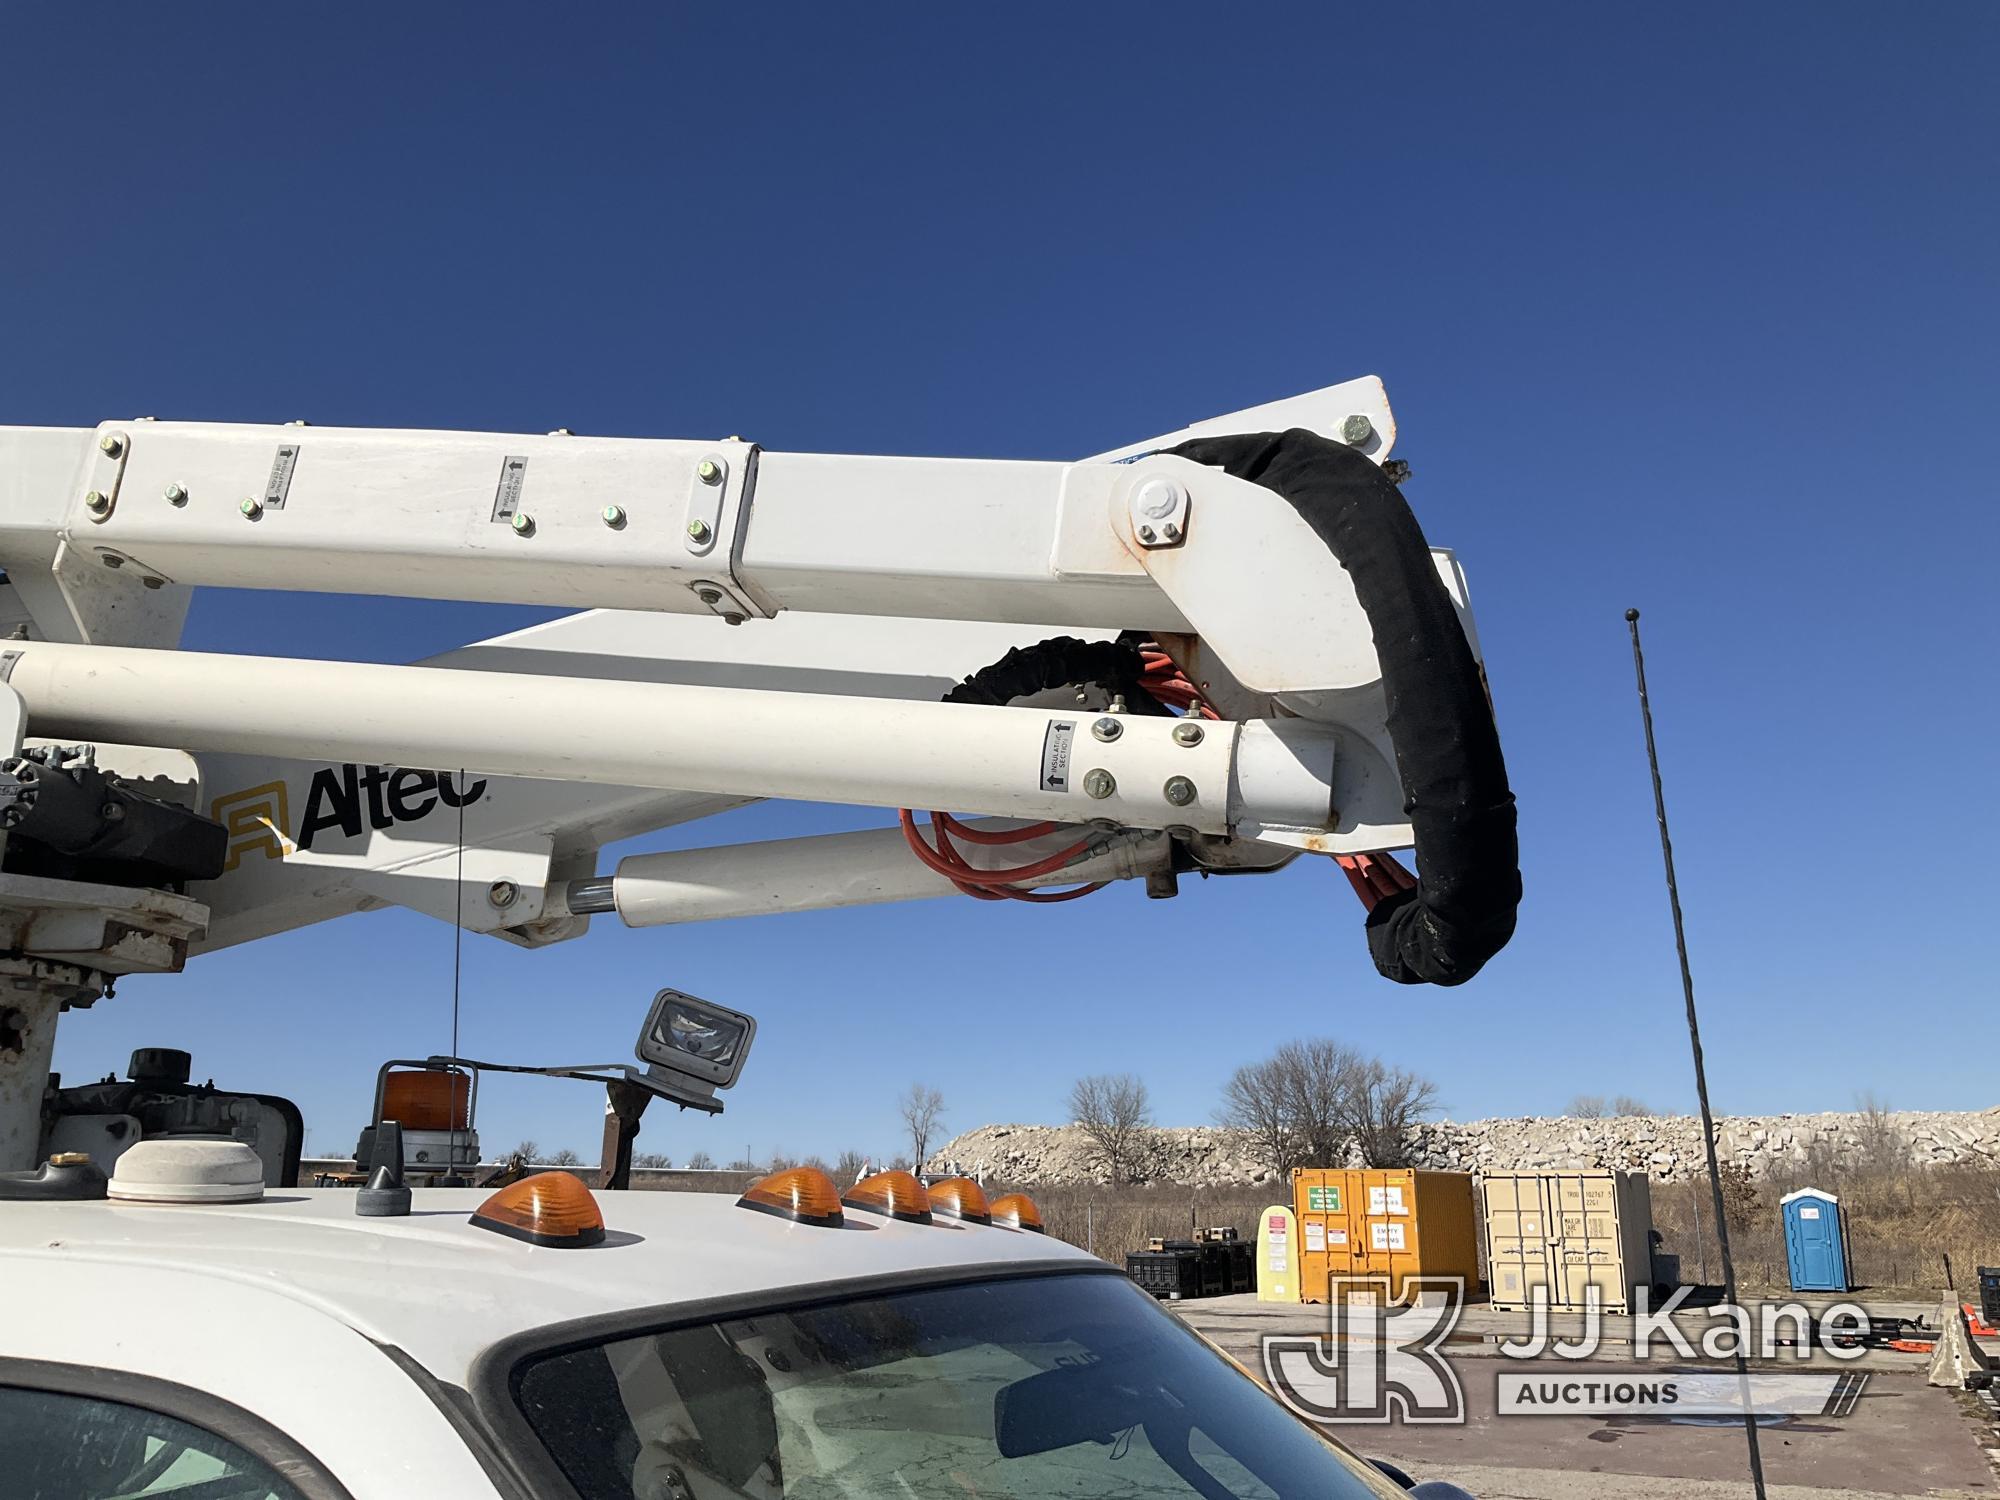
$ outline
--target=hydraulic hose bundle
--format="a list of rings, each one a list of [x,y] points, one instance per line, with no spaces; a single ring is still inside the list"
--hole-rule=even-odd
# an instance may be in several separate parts
[[[1301,428],[1285,432],[1197,439],[1167,451],[1269,489],[1290,503],[1348,572],[1371,629],[1382,673],[1389,729],[1420,866],[1415,878],[1385,854],[1343,856],[1339,861],[1368,911],[1364,930],[1377,970],[1398,983],[1462,984],[1512,937],[1521,894],[1515,809],[1485,682],[1415,517],[1387,473],[1355,449]],[[944,701],[1002,705],[1060,687],[1098,684],[1124,700],[1131,713],[1216,715],[1164,650],[1130,633],[1115,641],[1089,642],[1064,636],[1014,650],[952,689]],[[1055,831],[1055,823],[985,834],[940,811],[930,815],[935,844],[923,837],[911,810],[902,811],[902,831],[919,860],[980,899],[1067,900],[1101,888],[1102,882],[1060,892],[1032,891],[1010,883],[1056,870],[1086,852],[1087,839],[1029,865],[1002,870],[973,867],[952,843],[1000,844],[1026,841]]]
[[[1515,809],[1485,682],[1415,517],[1388,476],[1362,453],[1308,430],[1196,439],[1167,451],[1269,489],[1287,500],[1346,568],[1371,626],[1386,695],[1387,719],[1419,861],[1418,884],[1378,899],[1365,922],[1368,941],[1378,972],[1399,983],[1461,984],[1472,977],[1512,936],[1521,894]]]

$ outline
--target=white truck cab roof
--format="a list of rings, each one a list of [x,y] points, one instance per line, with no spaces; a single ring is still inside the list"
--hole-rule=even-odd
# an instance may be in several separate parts
[[[796,1222],[716,1194],[600,1192],[603,1242],[566,1248],[533,1244],[473,1222],[487,1190],[417,1188],[406,1217],[362,1218],[354,1189],[275,1189],[253,1203],[196,1205],[85,1201],[0,1203],[0,1264],[14,1298],[0,1343],[0,1450],[25,1494],[92,1500],[138,1495],[207,1500],[656,1500],[1006,1496],[1396,1495],[1375,1470],[1307,1430],[1113,1268],[1079,1249],[1026,1229],[847,1212],[839,1225]]]
[[[731,1195],[632,1191],[598,1194],[607,1239],[591,1248],[540,1247],[473,1225],[472,1212],[491,1195],[482,1189],[417,1188],[408,1217],[360,1218],[352,1189],[276,1189],[257,1202],[234,1205],[125,1204],[113,1201],[6,1204],[0,1214],[0,1253],[31,1283],[65,1266],[91,1266],[106,1289],[121,1284],[113,1266],[198,1296],[200,1288],[246,1286],[283,1297],[376,1343],[400,1348],[441,1379],[462,1386],[477,1355],[502,1338],[574,1319],[758,1295],[776,1299],[853,1279],[1052,1262],[1102,1266],[1084,1251],[1035,1232],[941,1220],[928,1226],[850,1211],[836,1230],[740,1209]]]

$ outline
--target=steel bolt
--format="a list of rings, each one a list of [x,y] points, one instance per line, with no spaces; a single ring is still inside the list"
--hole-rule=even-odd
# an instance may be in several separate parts
[[[706,605],[713,606],[720,603],[723,597],[722,593],[716,589],[711,587],[697,590],[697,598]]]
[[[713,459],[702,459],[697,466],[697,476],[703,484],[712,485],[720,483],[722,478],[722,466]]]
[[[1140,540],[1144,543],[1151,543],[1156,540],[1156,533],[1153,527],[1149,525],[1140,525],[1137,533]]]
[[[531,534],[535,528],[535,523],[531,515],[525,512],[517,512],[510,519],[511,529],[518,535],[525,537]]]
[[[168,484],[164,492],[165,497],[169,503],[178,506],[184,505],[189,497],[187,489],[178,483]]]
[[[1341,437],[1345,443],[1356,446],[1366,443],[1374,433],[1371,420],[1364,414],[1351,414],[1343,420],[1340,431]]]
[[[1111,796],[1116,790],[1115,778],[1110,772],[1102,769],[1092,769],[1086,773],[1083,779],[1083,789],[1089,797],[1100,800]]]
[[[88,510],[97,513],[102,513],[110,508],[110,497],[103,492],[93,489],[87,493],[83,500]]]
[[[622,506],[613,504],[605,506],[601,512],[601,518],[607,526],[615,529],[622,528],[626,522],[626,513]]]
[[[1109,742],[1117,739],[1123,731],[1122,723],[1115,717],[1106,716],[1096,720],[1092,727],[1093,734],[1100,741]]]
[[[123,440],[116,435],[108,433],[101,437],[98,446],[103,453],[109,456],[115,457],[123,450]]]
[[[260,518],[264,511],[264,507],[261,501],[254,497],[247,497],[239,503],[239,512],[246,518],[254,521]]]
[[[520,892],[519,888],[513,881],[502,879],[491,882],[488,892],[488,901],[493,907],[504,910],[515,904],[519,898]]]
[[[698,543],[706,542],[711,537],[711,527],[704,521],[698,519],[689,522],[686,529],[689,538]]]
[[[1166,800],[1172,805],[1179,807],[1191,804],[1196,799],[1196,787],[1191,780],[1183,776],[1174,776],[1167,780],[1163,789]]]
[[[121,568],[125,559],[120,555],[113,553],[106,553],[101,555],[101,560],[104,566],[111,569]]]
[[[1199,745],[1203,741],[1205,732],[1201,724],[1188,719],[1184,719],[1176,723],[1172,731],[1172,738],[1177,744],[1188,747]]]
[[[1165,540],[1169,542],[1176,542],[1182,538],[1181,528],[1176,524],[1170,521],[1164,524],[1162,531]]]

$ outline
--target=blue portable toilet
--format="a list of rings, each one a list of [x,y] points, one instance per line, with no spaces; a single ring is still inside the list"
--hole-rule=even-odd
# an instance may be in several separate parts
[[[1791,1288],[1795,1291],[1848,1291],[1848,1276],[1842,1218],[1837,1197],[1816,1188],[1802,1188],[1782,1197],[1781,1206]]]

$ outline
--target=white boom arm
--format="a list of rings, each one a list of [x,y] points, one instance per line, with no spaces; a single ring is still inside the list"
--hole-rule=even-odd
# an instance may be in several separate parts
[[[97,742],[108,763],[158,771],[160,749],[179,753],[161,785],[232,829],[227,870],[193,890],[214,909],[208,947],[392,900],[533,944],[576,934],[590,910],[566,899],[604,842],[769,797],[916,807],[1202,837],[1204,858],[1236,869],[1411,843],[1370,626],[1347,571],[1294,506],[1267,487],[1158,450],[1193,437],[1304,426],[1386,460],[1395,428],[1379,383],[1370,378],[1218,419],[1077,464],[773,454],[751,444],[131,421],[77,430],[0,429],[0,558],[31,631],[0,653],[0,673],[24,702],[34,737]],[[586,612],[412,668],[172,653],[190,589],[204,585],[569,605]],[[1104,715],[1102,695],[1050,693],[1013,709],[937,701],[956,680],[1054,633],[1105,641],[1121,630],[1151,634],[1224,718],[1175,738],[1172,718]],[[757,847],[703,851],[702,882],[734,893],[711,903],[676,876],[612,904],[629,921],[673,920],[951,890],[893,835],[839,847],[858,878],[808,890]],[[1139,859],[1125,835],[1112,878],[1160,873],[1164,846]],[[1463,575],[1442,551],[1435,566],[1469,636]],[[465,822],[464,880],[481,899],[458,901],[458,821]]]
[[[28,1151],[57,1007],[91,1002],[118,973],[179,968],[188,954],[393,901],[531,946],[577,935],[597,912],[646,925],[940,895],[956,890],[1047,897],[1038,887],[1137,878],[1167,896],[1177,871],[1259,871],[1310,853],[1352,855],[1434,840],[1447,876],[1368,930],[1378,969],[1402,981],[1460,982],[1507,938],[1517,897],[1511,803],[1484,699],[1463,578],[1450,554],[1429,550],[1381,466],[1396,434],[1379,382],[1369,378],[1214,420],[1079,463],[788,455],[744,443],[123,421],[88,431],[0,427],[0,818],[0,978],[17,997],[0,1028],[0,1170]],[[413,667],[176,652],[191,589],[206,585],[563,606],[581,612]],[[761,799],[828,801],[1015,820],[958,824],[956,854],[916,848],[916,827],[638,855],[600,872],[603,844]]]

